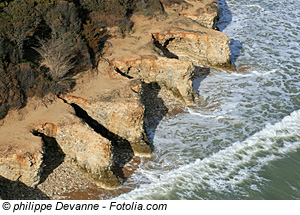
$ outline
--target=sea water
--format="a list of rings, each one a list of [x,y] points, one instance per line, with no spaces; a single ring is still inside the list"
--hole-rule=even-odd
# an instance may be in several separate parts
[[[154,148],[152,159],[143,159],[139,170],[123,185],[129,187],[133,184],[138,184],[136,188],[116,198],[121,199],[300,199],[300,41],[300,0],[218,0],[220,16],[218,28],[231,38],[232,60],[241,73],[231,73],[211,69],[209,74],[194,80],[195,89],[203,102],[196,108],[187,108],[185,112],[172,117],[167,117],[161,121],[152,136]]]

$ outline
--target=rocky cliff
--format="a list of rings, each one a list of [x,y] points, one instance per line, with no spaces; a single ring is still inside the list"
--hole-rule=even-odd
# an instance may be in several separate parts
[[[43,149],[42,144],[35,144],[36,146],[32,148],[28,149],[29,148],[24,149],[21,147],[16,147],[12,144],[8,144],[2,143],[1,149],[0,166],[0,171],[2,176],[12,181],[16,181],[19,180],[28,185],[33,186],[37,185],[40,181],[40,175],[42,171],[43,155]],[[23,143],[27,146],[32,144],[32,142],[25,139],[24,138]],[[34,140],[40,143],[41,143],[41,140]]]
[[[146,126],[154,125],[170,110],[185,106],[195,106],[199,101],[198,96],[193,88],[192,78],[195,72],[203,67],[213,67],[231,71],[235,70],[230,60],[229,38],[223,33],[215,30],[218,11],[218,7],[215,0],[189,0],[180,5],[176,4],[164,5],[165,13],[157,15],[151,18],[140,15],[134,15],[131,19],[135,23],[131,33],[124,38],[120,37],[114,28],[110,29],[111,37],[104,47],[104,53],[98,63],[97,73],[88,73],[82,78],[78,78],[76,88],[72,93],[58,95],[58,98],[26,107],[21,112],[12,112],[4,119],[0,132],[1,140],[0,153],[0,175],[12,181],[18,180],[29,186],[35,186],[52,171],[45,173],[45,162],[50,146],[60,151],[52,153],[52,160],[72,160],[82,169],[88,173],[98,186],[108,189],[114,189],[120,186],[125,178],[123,172],[123,168],[134,156],[147,157],[151,156],[151,144],[147,137]]]

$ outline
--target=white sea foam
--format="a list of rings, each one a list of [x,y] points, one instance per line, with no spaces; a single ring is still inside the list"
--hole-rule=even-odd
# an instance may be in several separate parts
[[[240,192],[244,197],[254,192],[261,193],[262,183],[266,180],[260,171],[268,167],[271,162],[287,156],[292,152],[300,148],[300,122],[299,111],[293,111],[300,109],[300,75],[299,70],[300,66],[298,45],[300,44],[300,20],[299,16],[300,0],[279,1],[271,0],[218,0],[221,14],[219,28],[227,34],[232,40],[231,48],[236,65],[249,68],[247,73],[230,73],[211,70],[207,77],[196,80],[197,91],[204,102],[196,109],[187,109],[187,113],[180,114],[175,117],[162,120],[156,129],[153,129],[154,135],[153,142],[154,150],[152,159],[142,162],[140,170],[130,180],[137,184],[142,184],[139,188],[118,198],[137,199],[170,198],[174,199],[213,198],[222,193],[222,198],[241,198]],[[300,185],[296,185],[290,181],[290,186],[294,190],[299,189]],[[273,178],[269,175],[269,180],[280,180]]]
[[[258,9],[262,11],[264,11],[266,10],[259,5],[255,4],[250,4],[252,5],[247,5],[247,7],[253,7]]]
[[[263,71],[253,71],[250,73],[252,73],[258,76],[266,76],[274,73],[278,71],[277,69],[272,69],[274,70],[266,71],[261,72]]]
[[[291,115],[286,117],[280,122],[273,125],[268,125],[261,131],[255,134],[242,142],[235,142],[230,146],[208,157],[201,160],[199,159],[192,163],[183,166],[158,177],[154,177],[151,184],[143,185],[139,188],[127,194],[122,195],[118,198],[125,199],[140,199],[163,198],[167,198],[171,191],[177,189],[177,196],[181,193],[192,192],[198,189],[209,189],[218,192],[229,192],[237,188],[237,186],[254,175],[265,165],[279,158],[287,153],[294,151],[300,147],[300,111],[294,111]],[[290,142],[289,137],[297,137],[296,141]]]
[[[213,115],[201,113],[200,110],[198,113],[197,111],[190,108],[187,109],[190,114],[202,117],[209,118],[214,118],[223,119],[228,117],[221,115]]]

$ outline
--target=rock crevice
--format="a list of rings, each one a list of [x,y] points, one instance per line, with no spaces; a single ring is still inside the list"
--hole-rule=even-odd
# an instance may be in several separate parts
[[[116,189],[126,180],[123,169],[126,164],[136,156],[143,157],[150,157],[152,147],[150,141],[159,121],[169,113],[178,113],[183,110],[185,106],[195,106],[200,100],[194,88],[192,80],[195,72],[202,68],[210,67],[230,71],[235,71],[234,65],[230,62],[230,40],[226,34],[215,30],[218,13],[218,7],[215,0],[187,0],[182,4],[169,4],[162,2],[165,13],[152,18],[134,14],[131,18],[135,24],[131,33],[124,38],[113,36],[108,40],[109,45],[103,47],[104,53],[98,63],[97,74],[90,74],[79,80],[77,86],[72,93],[61,95],[53,104],[46,107],[33,108],[29,110],[37,117],[26,115],[23,125],[16,125],[4,124],[1,135],[8,135],[12,136],[18,133],[27,133],[20,138],[23,142],[17,146],[16,139],[8,139],[0,148],[0,175],[12,181],[19,181],[29,186],[35,186],[43,181],[60,163],[70,159],[76,162],[79,167],[89,173],[97,185],[106,189]],[[17,126],[21,128],[13,130]]]

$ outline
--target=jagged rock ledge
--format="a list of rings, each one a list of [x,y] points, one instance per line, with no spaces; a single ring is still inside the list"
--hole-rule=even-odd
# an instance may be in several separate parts
[[[229,39],[226,34],[215,30],[218,7],[215,0],[206,0],[200,1],[190,0],[181,5],[165,5],[166,15],[158,15],[152,19],[136,14],[132,18],[135,24],[131,34],[125,38],[112,37],[104,48],[105,53],[98,64],[98,73],[90,76],[88,72],[85,77],[78,80],[77,86],[73,93],[59,95],[56,99],[51,98],[47,104],[35,101],[19,112],[13,111],[5,118],[0,130],[1,141],[0,152],[0,175],[8,180],[21,182],[28,186],[33,187],[44,181],[51,172],[65,160],[72,160],[82,169],[86,171],[98,186],[107,189],[115,189],[121,186],[125,178],[123,168],[134,156],[143,157],[151,157],[151,143],[147,137],[146,126],[156,127],[158,120],[162,119],[170,110],[186,106],[195,106],[199,100],[198,96],[193,88],[192,78],[195,72],[203,68],[212,67],[234,72],[234,66],[230,61]],[[55,164],[53,168],[49,163],[49,152]]]

